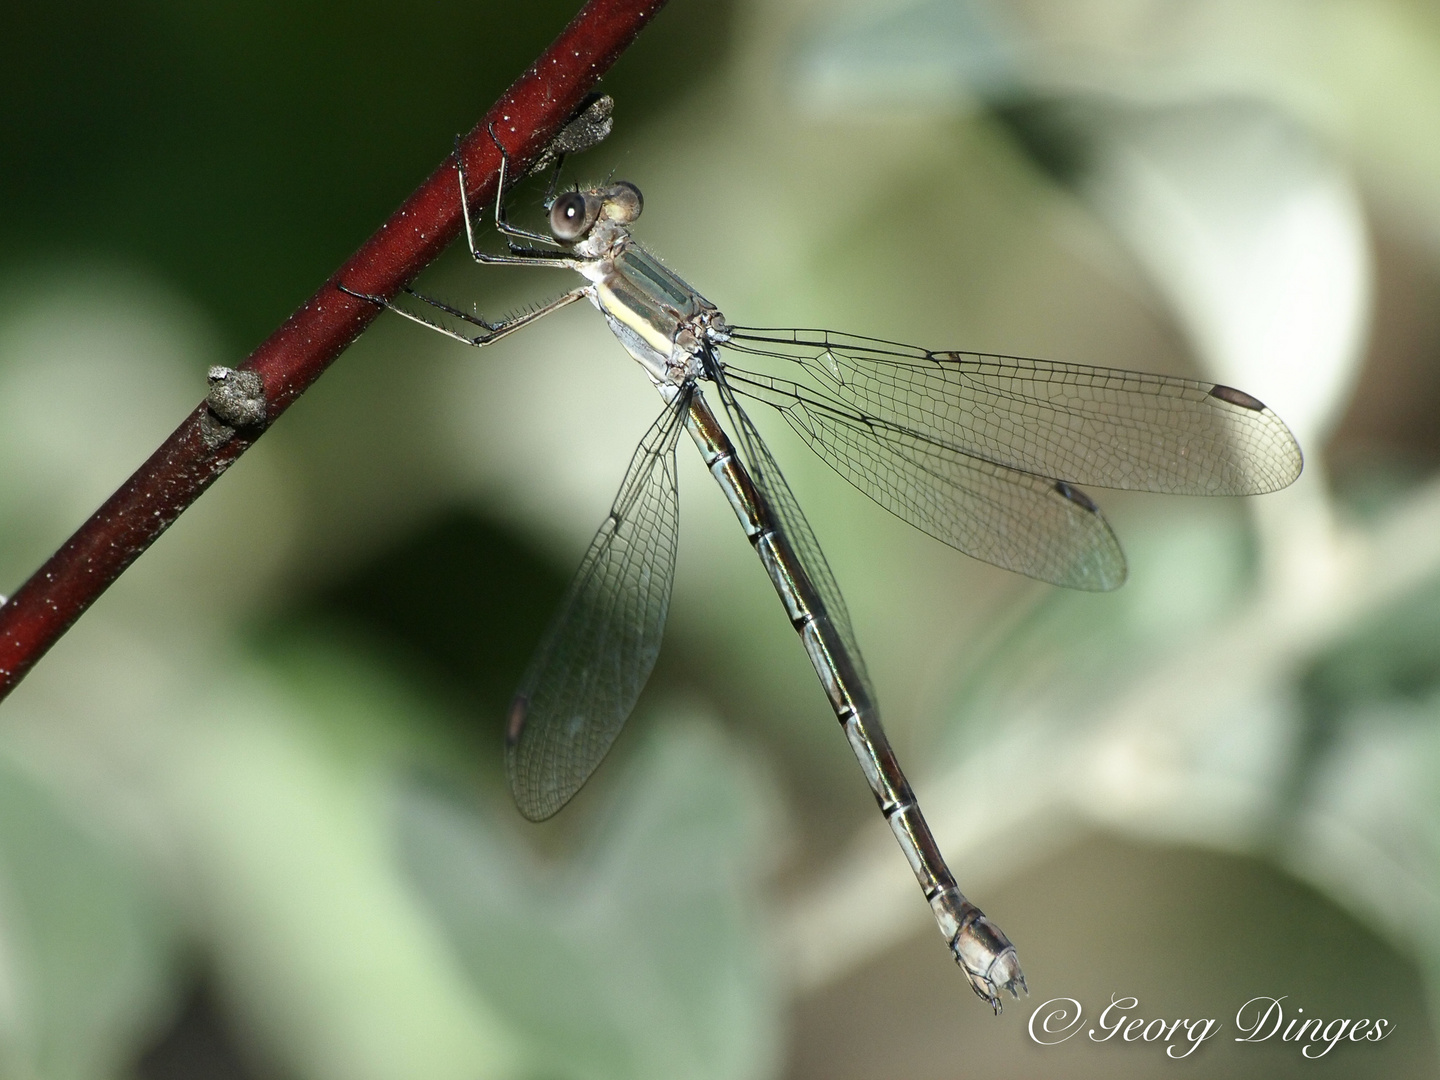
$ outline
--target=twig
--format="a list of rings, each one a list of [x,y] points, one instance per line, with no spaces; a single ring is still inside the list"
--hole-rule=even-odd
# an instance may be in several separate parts
[[[212,372],[212,393],[100,509],[0,608],[0,699],[7,695],[37,661],[123,571],[159,537],[359,335],[378,313],[378,306],[338,291],[339,281],[357,292],[392,298],[447,246],[460,230],[461,215],[453,157],[446,160],[341,268],[249,357],[238,373]],[[483,206],[492,200],[501,157],[489,133],[491,125],[518,169],[529,165],[574,113],[588,93],[666,0],[590,0],[540,58],[511,87],[459,145],[473,204]]]

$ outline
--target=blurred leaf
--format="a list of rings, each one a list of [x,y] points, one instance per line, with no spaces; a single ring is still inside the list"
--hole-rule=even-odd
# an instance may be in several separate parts
[[[980,97],[1012,92],[1018,76],[1016,47],[1002,32],[1000,21],[982,5],[964,0],[923,0],[917,3],[888,4],[855,20],[838,19],[820,26],[802,48],[792,71],[793,88],[805,104],[823,111],[896,106],[926,110],[971,105]]]
[[[1432,990],[1440,967],[1440,799],[1435,780],[1440,773],[1440,690],[1418,701],[1371,702],[1329,727],[1324,753],[1306,756],[1298,807],[1281,857],[1284,864],[1378,926],[1392,941],[1426,959]]]
[[[418,1075],[433,1080],[512,1077],[516,1058],[512,1030],[496,1015],[494,1004],[471,989],[406,884],[393,847],[389,807],[397,775],[436,754],[434,706],[393,674],[383,655],[357,648],[339,636],[293,635],[279,642],[259,672],[235,664],[217,678],[195,722],[161,751],[164,811],[180,834],[188,873],[185,883],[219,988],[259,1055],[288,1075],[319,1080],[398,1080]]]
[[[119,1074],[139,1051],[175,993],[176,930],[165,907],[134,870],[79,826],[48,793],[5,759],[0,757],[0,1075],[18,1080],[99,1080]]]
[[[1391,933],[1428,954],[1433,969],[1440,969],[1440,799],[1435,778],[1440,775],[1440,582],[1433,581],[1374,614],[1311,660],[1299,683],[1304,727],[1289,785],[1296,808],[1290,857],[1303,873],[1360,910],[1377,914]]]
[[[400,807],[402,850],[414,882],[438,917],[471,977],[524,1033],[540,1075],[590,1080],[754,1080],[774,1074],[779,1061],[778,986],[755,891],[768,827],[754,777],[712,728],[692,721],[663,727],[631,772],[619,805],[578,862],[563,868],[538,867],[483,821],[416,785],[405,790]]]
[[[1342,409],[1355,380],[1369,321],[1371,277],[1367,232],[1359,197],[1344,169],[1307,130],[1258,99],[1210,99],[1163,106],[1133,106],[1114,101],[1036,101],[1004,112],[1044,161],[1056,156],[1042,147],[1049,132],[1066,162],[1058,172],[1113,228],[1171,305],[1208,371],[1219,380],[1247,388],[1278,410],[1304,445],[1316,444]]]
[[[1017,623],[1003,633],[993,634],[969,662],[953,716],[951,744],[961,753],[988,729],[1038,721],[1062,737],[1078,737],[1083,729],[1082,718],[1101,719],[1113,698],[1165,657],[1197,639],[1236,608],[1253,571],[1253,551],[1241,518],[1210,513],[1216,504],[1181,504],[1167,517],[1149,519],[1126,545],[1133,572],[1122,591],[1097,595],[1053,588]]]
[[[1409,706],[1424,704],[1440,687],[1440,582],[1431,582],[1352,627],[1344,638],[1313,659],[1299,682],[1305,710],[1315,724],[1329,726],[1343,716],[1398,704]]]
[[[897,96],[914,111],[955,106],[959,85],[994,108],[1038,165],[1085,200],[1108,224],[1168,301],[1212,376],[1255,393],[1282,414],[1305,446],[1319,438],[1343,406],[1356,376],[1369,321],[1371,272],[1364,213],[1347,169],[1285,106],[1237,80],[1163,91],[1167,74],[1158,63],[1148,79],[1120,80],[1102,61],[1062,36],[1047,42],[1040,27],[1065,21],[1066,15],[1041,7],[1029,17],[975,0],[922,0],[879,15],[826,28],[806,50],[802,81],[809,93],[892,107]],[[1118,4],[1088,4],[1096,20],[1124,17]],[[1056,80],[1056,72],[1089,74],[1090,89]]]
[[[1263,102],[1321,134],[1325,144],[1342,148],[1363,175],[1397,203],[1433,246],[1440,237],[1440,214],[1432,194],[1440,180],[1440,152],[1424,134],[1440,125],[1440,24],[1434,6],[1403,0],[1198,0],[1178,7],[1169,0],[894,0],[842,7],[842,14],[815,24],[797,63],[802,98],[834,107],[903,105],[932,112],[970,105],[976,97],[1000,102],[1018,92],[1053,99],[1098,97],[1149,106],[1189,101],[1244,98]]]

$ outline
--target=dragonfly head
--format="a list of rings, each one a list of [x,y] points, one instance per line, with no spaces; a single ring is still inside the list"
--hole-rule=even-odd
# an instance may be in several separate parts
[[[577,243],[586,238],[597,222],[604,220],[622,226],[628,225],[638,218],[643,208],[643,197],[635,185],[622,181],[602,188],[566,192],[555,199],[550,209],[550,229],[556,239],[564,243]]]

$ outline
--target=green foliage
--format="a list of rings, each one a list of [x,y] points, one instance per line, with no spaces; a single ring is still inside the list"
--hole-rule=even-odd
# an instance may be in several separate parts
[[[93,1080],[118,1074],[129,1065],[136,1045],[173,1005],[173,976],[178,929],[164,899],[108,837],[103,840],[12,759],[0,758],[0,1074],[20,1080]]]
[[[400,803],[398,840],[410,875],[446,933],[468,975],[523,1036],[536,1075],[600,1080],[683,1077],[729,1080],[768,1074],[778,1053],[779,1011],[772,952],[756,903],[757,855],[765,850],[763,800],[742,759],[708,725],[675,717],[630,767],[601,828],[586,830],[574,846],[583,854],[567,867],[542,866],[492,825],[415,784],[404,789]]]
[[[1440,683],[1433,416],[1437,40],[1433,16],[1400,2],[1154,4],[899,5],[875,25],[847,21],[848,7],[676,0],[604,83],[617,100],[615,137],[572,163],[566,178],[626,177],[647,193],[640,235],[738,322],[811,325],[953,346],[1193,375],[1238,342],[1299,357],[1278,382],[1305,391],[1307,488],[1248,505],[1097,495],[1131,556],[1131,581],[1115,596],[1060,595],[971,563],[886,517],[777,429],[765,428],[843,587],[893,738],[968,892],[1013,931],[988,899],[1025,867],[1031,927],[1064,925],[1080,870],[1044,858],[1087,828],[1167,845],[1161,859],[1115,859],[1112,887],[1155,919],[1143,957],[1078,933],[1053,944],[1085,971],[1157,971],[1183,989],[1206,951],[1238,980],[1253,962],[1219,931],[1170,949],[1168,884],[1188,845],[1244,853],[1310,884],[1247,884],[1296,980],[1342,979],[1304,956],[1311,925],[1356,930],[1378,972],[1440,971],[1436,743]],[[863,1030],[902,1076],[925,1073],[928,1036],[973,1005],[937,941],[924,942],[943,978],[929,1026],[871,984],[878,965],[924,974],[897,942],[934,931],[761,572],[704,469],[684,461],[681,555],[669,633],[649,696],[594,784],[552,825],[519,822],[503,787],[499,725],[510,693],[657,402],[602,326],[578,306],[480,355],[386,318],[125,577],[0,709],[0,1074],[30,1080],[124,1077],[198,979],[235,1033],[230,1058],[294,1078],[671,1077],[758,1080],[780,1073],[790,985],[829,1080],[865,1073],[834,1032]],[[203,395],[206,366],[237,361],[381,221],[574,11],[572,2],[370,5],[9,6],[0,17],[0,282],[0,593],[15,587]],[[1238,275],[1318,160],[1336,182],[1323,208],[1381,208],[1378,279],[1363,254],[1341,267],[1292,230],[1266,274]],[[426,289],[491,315],[554,294],[559,277],[489,272],[455,256],[428,275]],[[1286,323],[1323,324],[1270,298],[1314,280],[1351,286],[1350,337],[1325,334],[1326,372]],[[1381,333],[1352,418],[1334,435],[1324,409],[1347,400],[1374,280]],[[1323,473],[1349,456],[1380,465],[1337,501]],[[968,1043],[1032,1068],[991,1017]],[[763,754],[786,786],[788,827],[749,762]],[[763,877],[786,827],[797,833],[781,891]],[[1223,168],[1245,147],[1269,188]],[[1435,1047],[1416,1029],[1405,1058],[1431,1068]]]

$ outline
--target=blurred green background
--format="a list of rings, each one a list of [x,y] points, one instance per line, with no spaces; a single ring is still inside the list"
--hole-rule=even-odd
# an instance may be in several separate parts
[[[1307,453],[1306,475],[1288,492],[1244,502],[1097,493],[1132,559],[1130,583],[1112,596],[1070,595],[965,559],[887,516],[760,416],[844,588],[893,739],[963,887],[1016,941],[1033,993],[993,1019],[956,972],[749,547],[693,454],[682,454],[682,548],[665,650],[629,729],[592,785],[553,823],[530,826],[511,807],[500,767],[500,716],[657,402],[595,313],[575,307],[481,354],[386,317],[96,605],[0,709],[0,1076],[22,1078],[846,1078],[1436,1075],[1440,940],[1440,139],[1440,15],[1417,0],[856,0],[674,0],[602,84],[617,100],[615,135],[569,165],[572,179],[629,178],[647,194],[640,237],[739,323],[831,327],[898,340],[1218,378],[1256,393],[1290,422]],[[360,3],[9,6],[0,24],[0,592],[14,589],[202,397],[207,365],[238,362],[394,208],[574,12],[574,2],[381,5]],[[1033,1042],[1025,1025],[1042,1001],[1074,997],[1092,1023],[1111,998],[1130,995],[1135,1017],[1216,1017],[1222,1031],[1182,1063],[1153,1043]],[[1306,1060],[1295,1043],[1236,1044],[1235,1011],[1260,994],[1324,1019],[1388,1017],[1395,1033]],[[569,287],[547,270],[482,270],[452,251],[422,281],[427,291],[498,314]]]

